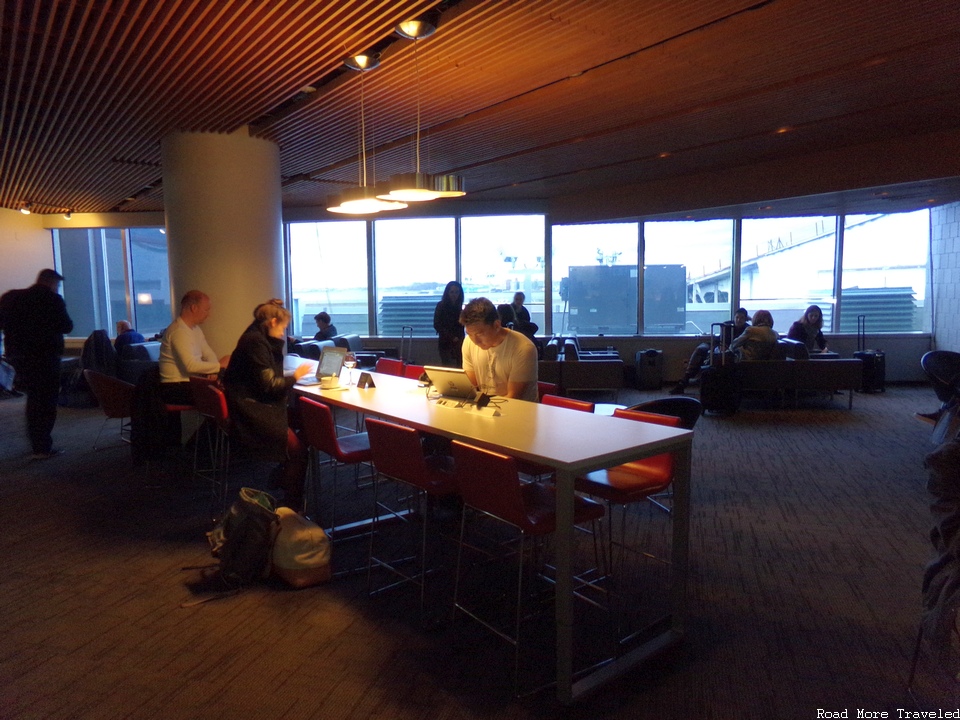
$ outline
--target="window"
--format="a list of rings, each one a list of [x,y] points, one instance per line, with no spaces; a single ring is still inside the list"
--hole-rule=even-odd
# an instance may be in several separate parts
[[[132,300],[134,315],[129,319],[141,334],[148,337],[160,332],[169,325],[174,314],[170,305],[170,290],[166,236],[163,230],[158,228],[137,228],[129,230],[132,283]]]
[[[759,309],[770,310],[774,319],[774,329],[785,334],[792,323],[800,318],[809,305],[816,304],[822,309],[825,332],[831,329],[835,302],[834,289],[837,217],[818,217],[777,218],[744,220],[742,224],[740,303],[752,314]]]
[[[661,335],[704,334],[710,332],[710,324],[730,320],[732,315],[731,295],[734,225],[732,220],[644,222],[644,333]]]
[[[433,312],[448,281],[456,279],[455,237],[455,220],[451,218],[430,218],[423,219],[375,220],[374,227],[377,322],[377,334],[387,336],[401,336],[405,326],[413,327],[413,335],[427,337],[435,335],[433,327]]]
[[[72,229],[53,230],[60,271],[65,277],[62,292],[74,325],[73,337],[87,337],[93,330],[104,329],[113,337],[117,320],[127,319],[147,337],[165,328],[172,319],[169,303],[169,277],[165,238],[158,229],[126,230],[110,228]]]
[[[857,332],[857,316],[863,315],[871,333],[921,331],[929,324],[930,313],[925,311],[926,287],[930,227],[929,210],[887,215],[852,215],[844,217],[840,332]]]
[[[526,296],[525,304],[531,315],[531,321],[544,328],[544,244],[545,218],[541,215],[516,216],[464,217],[461,221],[461,257],[462,279],[466,300],[483,295],[495,304],[512,303],[514,294],[521,290]]]
[[[563,226],[553,226],[552,243],[553,328],[555,333],[597,334],[637,334],[638,284],[638,223],[612,223]]]
[[[292,294],[291,311],[293,315],[292,327],[287,331],[294,335],[313,337],[317,330],[313,316],[322,311],[328,312],[339,334],[369,334],[368,297],[367,223],[363,221],[340,222],[297,223],[290,225],[290,259]]]

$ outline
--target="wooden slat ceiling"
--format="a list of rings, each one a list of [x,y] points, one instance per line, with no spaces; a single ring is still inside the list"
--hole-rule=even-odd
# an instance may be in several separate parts
[[[358,120],[362,85],[366,112],[369,173],[379,180],[413,169],[418,86],[422,117],[421,170],[464,175],[472,200],[546,200],[626,182],[651,181],[879,140],[960,128],[960,12],[955,0],[458,0],[317,0],[0,0],[0,207],[17,208],[28,201],[40,213],[163,210],[159,141],[170,131],[233,132],[243,127],[280,145],[285,207],[323,206],[328,196],[358,181]],[[396,23],[432,10],[440,14],[439,32],[416,44],[392,33]],[[342,69],[343,56],[372,49],[382,52],[381,67],[363,75]]]

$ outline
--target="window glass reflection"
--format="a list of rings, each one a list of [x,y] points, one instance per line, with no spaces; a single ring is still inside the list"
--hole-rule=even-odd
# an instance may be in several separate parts
[[[453,218],[374,220],[374,227],[377,321],[378,334],[386,336],[401,336],[404,327],[412,327],[414,336],[434,336],[433,313],[447,283],[456,278],[455,242],[455,222]]]
[[[734,225],[733,220],[651,222],[644,223],[644,333],[660,335],[708,334],[711,324],[730,320],[732,315],[731,274]]]
[[[552,243],[553,328],[555,333],[630,335],[637,333],[638,283],[638,223],[610,223],[606,224],[552,226]]]
[[[834,273],[836,249],[836,216],[815,217],[744,219],[742,224],[741,271],[740,303],[752,313],[758,309],[767,309],[773,314],[774,329],[785,334],[793,322],[801,318],[809,305],[816,304],[822,309],[824,331],[831,329],[835,304],[834,287]]]
[[[464,217],[461,221],[461,255],[462,283],[467,300],[480,296],[488,297],[495,305],[512,303],[515,292],[522,291],[525,296],[525,306],[530,313],[532,322],[544,329],[544,242],[545,220],[543,215],[517,216]]]
[[[304,223],[290,224],[290,267],[293,298],[291,305],[294,320],[288,332],[292,335],[313,337],[318,330],[313,317],[322,310],[330,314],[332,323],[340,334],[367,335],[369,331],[366,221]]]
[[[887,215],[850,215],[845,217],[843,246],[840,332],[857,332],[857,315],[864,315],[869,332],[904,332],[929,330],[930,313],[926,311],[926,285],[929,239],[929,210]]]

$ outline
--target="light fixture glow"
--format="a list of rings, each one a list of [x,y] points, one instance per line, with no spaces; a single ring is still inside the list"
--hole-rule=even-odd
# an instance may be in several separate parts
[[[389,183],[389,192],[377,195],[380,199],[404,202],[418,202],[434,200],[443,196],[436,191],[433,178],[425,173],[415,172],[413,173],[405,173],[392,176]]]
[[[140,305],[152,305],[152,293],[137,293],[137,303]]]
[[[377,197],[378,191],[373,187],[367,185],[365,126],[364,74],[361,74],[360,95],[360,114],[359,131],[360,150],[358,158],[359,182],[357,187],[349,188],[339,195],[330,198],[327,210],[333,213],[356,215],[369,214],[387,210],[396,210],[406,208],[406,204],[396,201],[382,200]],[[364,70],[373,69],[365,66]]]
[[[464,182],[462,176],[450,174],[444,175],[436,175],[432,176],[435,191],[440,198],[447,198],[460,197],[465,195]]]
[[[344,191],[341,195],[331,198],[327,210],[332,213],[358,215],[374,213],[386,210],[399,210],[407,207],[406,203],[395,201],[387,201],[376,197],[376,189],[371,187],[356,187]]]
[[[396,28],[396,33],[403,37],[414,40],[414,56],[417,103],[415,146],[415,172],[391,175],[387,191],[378,195],[380,199],[405,202],[423,202],[448,197],[456,197],[464,195],[462,180],[453,175],[435,177],[421,171],[420,154],[421,120],[421,86],[419,72],[418,49],[418,41],[433,34],[436,29],[436,23],[421,19],[400,23]]]
[[[425,19],[416,19],[402,22],[397,25],[395,29],[396,33],[402,37],[412,40],[424,39],[432,35],[436,30],[436,25]]]
[[[30,203],[26,203],[21,206],[20,211],[22,214],[26,215],[30,215],[32,206]]]
[[[380,65],[379,54],[358,54],[358,55],[346,57],[343,61],[344,65],[350,69],[358,71],[366,71],[374,69]]]
[[[67,210],[67,212],[63,216],[65,220],[71,220],[72,218],[72,212],[71,210]]]

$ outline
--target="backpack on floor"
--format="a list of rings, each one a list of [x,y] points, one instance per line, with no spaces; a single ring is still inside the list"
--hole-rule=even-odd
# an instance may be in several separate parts
[[[290,508],[281,507],[276,510],[280,520],[280,529],[274,544],[272,554],[272,571],[274,575],[296,589],[308,587],[329,581],[331,577],[331,546],[330,541],[324,530],[315,523]]]
[[[232,504],[227,514],[207,536],[213,556],[219,559],[219,574],[227,585],[234,588],[250,584],[268,577],[271,569],[271,560],[274,543],[280,528],[280,521],[276,511],[276,502],[272,496],[265,492],[246,487],[241,489],[238,499]]]

